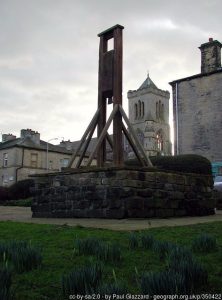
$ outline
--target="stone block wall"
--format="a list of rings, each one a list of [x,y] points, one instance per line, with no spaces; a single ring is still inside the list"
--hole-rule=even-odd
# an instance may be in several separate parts
[[[184,216],[205,215],[214,214],[214,209],[215,205],[212,190],[212,176],[176,173],[160,172],[153,169],[142,169],[128,168],[120,169],[114,168],[112,169],[96,170],[40,175],[34,178],[36,183],[35,190],[35,194],[32,206],[33,217],[80,218],[111,218],[115,219],[128,218],[163,218],[177,216]]]

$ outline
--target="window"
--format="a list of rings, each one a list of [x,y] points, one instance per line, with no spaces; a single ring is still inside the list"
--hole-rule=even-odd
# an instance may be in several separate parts
[[[144,106],[144,102],[141,102],[139,99],[138,103],[134,104],[134,109],[135,119],[142,118],[144,117],[144,108],[145,110]]]
[[[156,102],[156,119],[160,119],[160,120],[164,121],[164,104],[159,100],[160,101]]]
[[[136,103],[135,105],[135,119],[139,118],[138,117],[138,107]]]
[[[161,104],[161,118],[164,122],[164,104]]]
[[[142,102],[142,117],[144,117],[144,102]]]
[[[49,160],[49,169],[52,170],[53,168],[53,161],[51,160]]]
[[[156,136],[157,146],[157,150],[161,152],[162,150],[163,152],[163,138],[161,132],[158,132]]]
[[[139,107],[139,113],[138,114],[140,118],[141,116],[141,103],[140,99],[138,103]]]
[[[68,167],[69,162],[69,158],[63,158],[65,159],[60,159],[60,166],[61,168],[66,167]]]
[[[3,186],[7,186],[8,184],[9,178],[8,174],[6,174],[2,176],[2,184]]]
[[[38,162],[38,154],[36,153],[31,153],[31,167],[33,168],[37,168]]]
[[[8,165],[8,153],[3,153],[3,167],[7,167]]]

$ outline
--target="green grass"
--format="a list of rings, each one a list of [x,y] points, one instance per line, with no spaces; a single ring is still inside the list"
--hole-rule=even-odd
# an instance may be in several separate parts
[[[164,272],[167,267],[167,260],[163,259],[152,249],[144,249],[140,241],[140,246],[132,249],[129,246],[129,232],[116,232],[108,230],[89,229],[76,227],[49,225],[29,224],[9,222],[0,222],[0,240],[9,241],[14,240],[31,242],[32,245],[40,248],[42,255],[42,263],[39,268],[19,274],[13,271],[12,282],[12,290],[16,296],[12,299],[18,300],[33,299],[44,300],[51,299],[58,300],[67,299],[62,297],[62,276],[69,274],[74,270],[78,270],[87,265],[94,264],[98,262],[96,255],[79,255],[75,248],[75,239],[93,238],[98,239],[106,243],[119,245],[121,252],[121,260],[117,262],[111,260],[102,262],[103,266],[102,282],[103,286],[111,285],[114,287],[119,284],[125,287],[129,293],[139,293],[139,288],[137,284],[138,276],[148,272]],[[154,228],[136,233],[139,239],[146,234],[151,234],[155,240],[164,241],[186,247],[191,250],[197,261],[201,263],[208,273],[208,282],[201,291],[203,293],[222,293],[222,222],[213,222],[215,223],[202,224],[180,227],[172,227]],[[193,252],[192,247],[193,240],[203,233],[208,234],[215,237],[218,245],[214,251],[206,252],[197,251]]]

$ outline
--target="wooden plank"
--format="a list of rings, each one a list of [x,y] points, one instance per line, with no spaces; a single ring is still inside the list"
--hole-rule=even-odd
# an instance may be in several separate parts
[[[127,130],[124,124],[122,122],[122,128],[125,135],[127,139],[135,154],[137,158],[142,165],[142,166],[146,166],[145,162],[144,161],[140,155],[138,150],[135,144],[134,144],[133,140]]]
[[[128,127],[128,129],[134,140],[139,150],[142,154],[144,158],[147,163],[147,165],[151,167],[153,166],[152,163],[149,158],[146,154],[136,135],[132,126],[129,121],[129,120],[122,107],[120,106],[119,105],[119,109]]]
[[[73,163],[81,148],[86,139],[86,138],[91,130],[95,123],[97,123],[98,118],[100,110],[100,108],[98,108],[96,112],[91,121],[82,137],[82,138],[76,150],[72,156],[67,168],[71,168]]]
[[[109,118],[99,137],[98,138],[96,145],[95,145],[93,150],[90,156],[88,161],[87,166],[90,166],[93,159],[97,151],[101,145],[103,141],[106,136],[107,131],[110,125],[113,120],[113,119],[119,108],[119,106],[117,105],[115,105],[113,110],[109,117]]]
[[[106,138],[107,140],[112,150],[113,150],[113,142],[108,132],[107,131]]]
[[[87,138],[86,142],[83,148],[82,153],[77,162],[76,167],[77,168],[79,168],[81,165],[83,159],[87,150],[93,135],[96,127],[97,125],[97,120],[94,124],[93,126],[92,124],[92,129],[88,137]]]
[[[106,123],[106,100],[105,96],[103,92],[103,84],[104,64],[104,55],[107,51],[107,41],[104,36],[100,36],[99,55],[99,64],[98,85],[98,107],[100,107],[100,113],[98,121],[97,133],[97,137],[99,137]],[[101,145],[102,146],[98,148],[97,157],[97,164],[98,168],[103,166],[106,159],[106,140],[104,140]]]
[[[113,101],[114,105],[117,104],[121,106],[122,104],[122,58],[123,54],[122,39],[122,28],[118,27],[114,30],[113,38],[114,36],[114,46],[115,54],[114,58],[113,77]],[[115,166],[119,166],[123,165],[123,149],[122,126],[122,116],[119,111],[115,116],[113,122],[113,142],[114,146],[113,155],[113,162]]]

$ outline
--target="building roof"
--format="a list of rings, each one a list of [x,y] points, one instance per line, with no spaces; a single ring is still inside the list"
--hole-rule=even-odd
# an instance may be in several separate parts
[[[156,89],[158,89],[156,85],[154,83],[149,76],[149,72],[147,75],[147,77],[140,87],[139,87],[138,91],[139,90],[150,87]]]
[[[41,139],[39,144],[33,142],[30,137],[27,137],[23,138],[18,138],[0,143],[0,150],[4,149],[8,149],[14,147],[19,147],[46,151],[47,147],[47,142],[46,142],[42,140]],[[58,146],[48,143],[48,150],[51,152],[55,152],[68,154],[72,154],[72,151],[70,151],[60,146]]]
[[[215,73],[219,73],[222,72],[222,68],[220,68],[216,70],[211,72],[203,73],[196,74],[188,77],[183,78],[169,82],[169,83],[171,86],[175,84],[176,83],[178,83],[184,81],[188,81],[193,79],[207,76]]]

